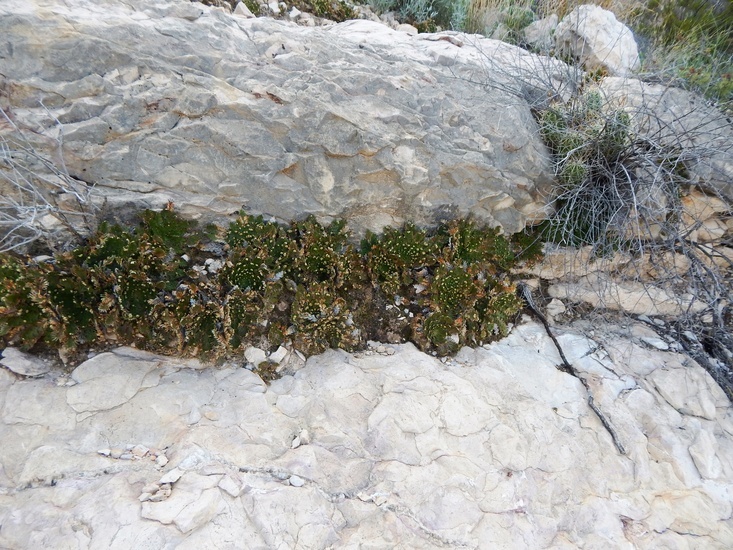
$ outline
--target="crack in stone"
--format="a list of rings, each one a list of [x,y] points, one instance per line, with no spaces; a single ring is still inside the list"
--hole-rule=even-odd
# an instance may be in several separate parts
[[[449,548],[476,548],[476,546],[463,541],[442,536],[423,524],[409,509],[402,505],[378,502],[379,497],[387,497],[391,493],[376,492],[367,496],[363,492],[366,487],[346,492],[333,493],[321,487],[319,483],[312,479],[302,475],[290,473],[286,470],[278,468],[259,468],[243,466],[238,466],[238,471],[242,473],[254,474],[280,482],[285,481],[293,476],[297,476],[311,485],[328,501],[335,504],[344,500],[357,500],[364,503],[370,503],[382,510],[390,511],[401,518],[407,518],[415,524],[421,533],[436,543]]]
[[[108,476],[113,476],[121,473],[130,472],[139,472],[149,470],[143,461],[116,461],[122,463],[96,470],[89,470],[80,472],[62,473],[56,476],[50,476],[44,479],[36,478],[21,485],[11,488],[2,488],[7,490],[7,494],[18,494],[30,490],[54,487],[62,480],[92,480]],[[161,473],[152,463],[147,466],[152,466],[155,472]]]

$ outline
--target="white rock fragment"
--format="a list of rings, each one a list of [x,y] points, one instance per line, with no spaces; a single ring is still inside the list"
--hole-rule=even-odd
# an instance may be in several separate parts
[[[155,460],[155,462],[158,467],[162,467],[166,466],[168,462],[168,458],[164,455],[166,454],[160,454]]]
[[[562,314],[566,312],[566,307],[564,303],[558,299],[554,298],[546,305],[546,312],[549,316],[554,317]]]
[[[716,455],[718,444],[713,434],[705,430],[701,430],[697,436],[696,441],[689,448],[689,452],[697,469],[702,477],[706,479],[714,479],[720,476],[723,470],[720,460]]]
[[[143,445],[135,445],[131,450],[131,452],[134,456],[138,458],[142,458],[149,453],[149,448]]]
[[[0,359],[0,364],[17,374],[30,377],[42,376],[50,371],[50,365],[39,358],[23,352],[13,347],[7,347],[2,352],[2,359]]]
[[[643,342],[650,346],[662,351],[666,351],[669,350],[669,344],[660,338],[645,336],[640,338]]]
[[[215,489],[207,489],[202,492],[200,497],[183,508],[175,517],[174,523],[181,533],[188,533],[202,526],[211,520],[222,511],[224,505],[221,492]]]
[[[301,440],[299,436],[296,436],[291,443],[291,448],[293,449],[298,448],[301,444]]]
[[[411,35],[415,36],[418,35],[418,29],[412,25],[408,24],[398,24],[395,30],[409,34],[407,35]]]
[[[111,458],[118,459],[120,458],[124,451],[120,448],[113,448],[110,450],[110,454]]]
[[[274,2],[270,2],[267,4],[269,8],[273,13],[274,14],[279,14],[280,12],[280,8],[277,2],[272,1]]]
[[[256,367],[263,362],[267,361],[267,355],[265,351],[259,348],[251,346],[245,349],[244,354],[245,358],[248,362]]]
[[[107,448],[105,449],[101,449],[97,451],[98,454],[104,456],[109,457],[111,454],[111,450]]]
[[[637,69],[640,63],[637,45],[631,30],[622,23],[618,21],[613,13],[598,6],[590,5],[581,5],[565,16],[555,30],[556,49],[558,53],[571,55],[577,58],[588,71],[599,69],[605,70],[611,76],[625,76]]]
[[[173,483],[177,482],[183,475],[184,471],[178,468],[174,468],[168,472],[161,477],[159,482],[162,484]]]
[[[153,494],[148,492],[143,492],[137,499],[141,502],[145,502],[150,500],[153,496]]]
[[[242,485],[236,481],[229,475],[225,475],[219,482],[218,487],[228,494],[234,498],[238,498],[242,491]]]
[[[224,262],[221,260],[210,258],[205,261],[205,265],[207,270],[210,274],[216,274],[223,266]]]
[[[232,14],[238,16],[245,18],[254,18],[255,16],[243,2],[239,2],[236,6]]]
[[[289,352],[288,352],[287,348],[283,347],[284,346],[279,346],[277,350],[271,354],[268,358],[269,361],[273,363],[280,364],[287,356]]]
[[[299,476],[293,475],[291,476],[290,476],[288,480],[290,485],[296,487],[301,487],[305,484],[305,480]]]

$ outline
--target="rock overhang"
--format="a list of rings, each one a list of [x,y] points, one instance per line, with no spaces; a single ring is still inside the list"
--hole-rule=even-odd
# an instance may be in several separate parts
[[[187,213],[202,216],[228,214],[242,208],[283,220],[314,214],[323,220],[345,216],[357,233],[407,221],[432,224],[447,212],[469,216],[512,233],[523,228],[527,215],[542,210],[544,188],[551,180],[551,165],[526,101],[495,83],[510,76],[511,67],[536,62],[538,57],[497,41],[453,33],[411,36],[368,21],[351,21],[327,27],[310,28],[270,19],[239,19],[202,6],[173,2],[152,6],[144,2],[106,2],[102,8],[79,0],[61,6],[38,0],[16,10],[13,1],[0,8],[14,13],[2,25],[14,52],[3,60],[6,92],[4,107],[20,125],[62,135],[64,160],[72,176],[95,185],[110,204],[159,207],[172,199]]]

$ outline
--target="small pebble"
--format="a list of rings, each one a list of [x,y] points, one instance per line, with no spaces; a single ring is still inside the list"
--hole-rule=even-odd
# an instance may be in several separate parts
[[[211,421],[215,421],[219,419],[219,414],[214,411],[207,411],[203,414],[207,419]]]
[[[270,362],[279,364],[286,358],[288,354],[288,350],[283,346],[279,346],[277,350],[271,354],[268,358]]]
[[[648,345],[662,351],[665,351],[669,349],[669,345],[663,340],[659,338],[651,337],[642,337],[641,340]]]
[[[164,467],[168,462],[168,458],[163,454],[162,454],[157,457],[155,461],[157,466],[160,467]]]
[[[123,450],[119,448],[112,448],[110,451],[110,456],[115,459],[119,459],[123,453]]]
[[[306,483],[303,479],[298,476],[294,475],[290,476],[289,481],[290,485],[296,487],[301,487]]]
[[[263,362],[267,360],[267,356],[264,350],[251,346],[244,350],[244,355],[247,362],[252,364],[256,366]]]
[[[127,453],[122,453],[119,457],[119,459],[124,460],[131,460],[136,457],[131,453],[125,452]]]
[[[97,453],[103,456],[110,456],[111,454],[111,450],[109,449],[100,449],[102,450],[98,450]]]
[[[153,496],[152,493],[147,492],[143,492],[139,497],[139,501],[141,502],[145,502],[151,500]]]
[[[184,472],[178,468],[174,468],[160,478],[160,483],[163,484],[175,483],[177,481],[181,478]]]
[[[135,445],[131,450],[132,454],[139,458],[141,458],[145,456],[149,451],[149,449],[143,445]]]

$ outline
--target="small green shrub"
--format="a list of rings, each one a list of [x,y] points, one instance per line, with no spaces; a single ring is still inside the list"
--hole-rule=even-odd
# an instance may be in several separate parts
[[[338,22],[342,22],[348,20],[358,18],[357,14],[351,6],[343,0],[296,0],[289,4],[304,12],[313,14],[313,15]]]
[[[639,190],[635,175],[636,170],[645,160],[643,147],[632,134],[630,116],[622,110],[604,103],[599,92],[592,86],[567,103],[554,105],[537,114],[541,136],[553,155],[557,177],[555,215],[543,225],[544,237],[551,241],[573,246],[592,245],[603,251],[624,245],[625,226]]]
[[[257,0],[242,0],[245,5],[253,15],[257,17],[261,15],[261,11],[260,4]]]
[[[651,0],[643,11],[638,14],[632,23],[636,32],[645,37],[648,44],[642,51],[644,72],[676,80],[718,102],[722,110],[730,112],[733,108],[733,2],[711,2],[704,0]]]
[[[395,12],[400,20],[414,25],[421,32],[435,32],[438,28],[462,30],[462,27],[456,26],[462,22],[465,17],[466,2],[446,0],[369,0],[370,6],[377,13]]]

